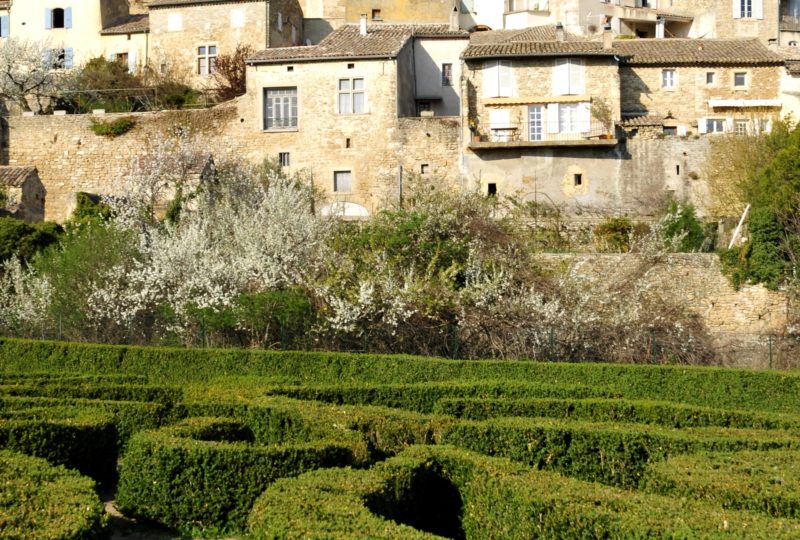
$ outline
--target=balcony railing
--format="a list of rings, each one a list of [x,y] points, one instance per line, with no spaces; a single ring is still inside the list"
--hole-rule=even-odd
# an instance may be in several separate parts
[[[614,139],[613,128],[608,129],[601,123],[595,120],[587,121],[564,121],[556,122],[531,120],[527,122],[508,122],[493,124],[481,124],[477,132],[473,131],[472,146],[531,146],[562,145],[566,143],[579,143],[580,145],[607,144]]]

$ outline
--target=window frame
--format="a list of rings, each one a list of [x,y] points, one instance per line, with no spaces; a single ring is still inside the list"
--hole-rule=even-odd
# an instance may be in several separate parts
[[[706,74],[706,80],[705,82],[706,86],[716,86],[717,82],[717,76],[716,71],[707,71]]]
[[[349,194],[353,193],[353,178],[352,169],[343,169],[339,170],[333,170],[333,193],[338,194]],[[339,189],[339,175],[344,175],[345,173],[347,176],[347,190]]]
[[[204,44],[195,46],[196,58],[196,75],[205,76],[213,75],[216,71],[216,61],[218,54],[218,46],[215,42],[214,44]],[[213,48],[214,54],[210,53]]]
[[[299,94],[297,86],[282,86],[280,87],[262,87],[262,131],[267,132],[274,132],[299,131]],[[274,114],[276,101],[272,101],[272,107],[273,114],[271,118],[267,114],[270,109],[271,100],[285,99],[290,98],[289,104],[290,112],[294,112],[294,116],[288,116],[288,124],[281,114],[280,120],[281,125],[275,126],[277,119]],[[280,104],[284,111],[286,104],[282,103]],[[270,92],[276,93],[271,99]],[[276,94],[282,92],[282,94]]]
[[[732,75],[732,86],[734,90],[744,90],[749,88],[749,73],[746,71],[734,71]],[[737,84],[737,76],[743,76],[743,84]]]
[[[441,74],[441,87],[453,87],[453,63],[442,63]]]
[[[661,69],[661,88],[665,90],[675,90],[678,85],[678,74],[676,69],[672,68]]]
[[[581,133],[581,113],[579,103],[558,103],[558,134],[574,134]],[[569,118],[565,122],[563,111],[571,111],[569,114]]]
[[[725,118],[706,118],[706,129],[705,134],[716,134],[725,133],[725,126],[726,122]],[[718,130],[716,129],[708,129],[712,126],[717,127],[717,126],[722,128]]]
[[[362,115],[368,113],[366,86],[366,79],[362,76],[352,77],[339,77],[337,80],[337,93],[336,110],[338,115]],[[356,112],[356,96],[362,95],[361,107],[362,111]],[[343,98],[347,99],[348,110],[342,111]],[[361,82],[361,88],[355,88],[357,80]],[[341,84],[347,80],[347,88],[343,89]]]

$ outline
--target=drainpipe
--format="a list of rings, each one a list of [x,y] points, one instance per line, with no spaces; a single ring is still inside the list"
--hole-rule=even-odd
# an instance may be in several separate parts
[[[271,13],[269,0],[266,0],[265,3],[266,26],[265,29],[265,48],[270,48],[270,41],[271,21],[270,17]]]

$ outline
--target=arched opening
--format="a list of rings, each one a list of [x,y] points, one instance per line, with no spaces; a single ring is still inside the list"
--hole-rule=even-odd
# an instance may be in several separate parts
[[[65,28],[65,12],[63,8],[54,8],[52,11],[52,28]]]

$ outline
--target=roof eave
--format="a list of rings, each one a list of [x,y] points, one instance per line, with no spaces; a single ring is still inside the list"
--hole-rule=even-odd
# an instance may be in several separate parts
[[[493,54],[469,56],[462,55],[461,59],[465,61],[493,59],[500,58],[533,58],[572,57],[584,56],[601,57],[609,57],[620,56],[619,53],[605,51],[599,52],[565,52],[543,53],[520,53],[498,54]]]
[[[294,63],[304,63],[330,61],[353,60],[378,60],[382,59],[389,60],[393,60],[397,58],[399,53],[393,53],[389,54],[376,55],[342,56],[324,56],[293,58],[289,58],[270,60],[266,60],[248,59],[244,64],[253,66],[260,65]]]

